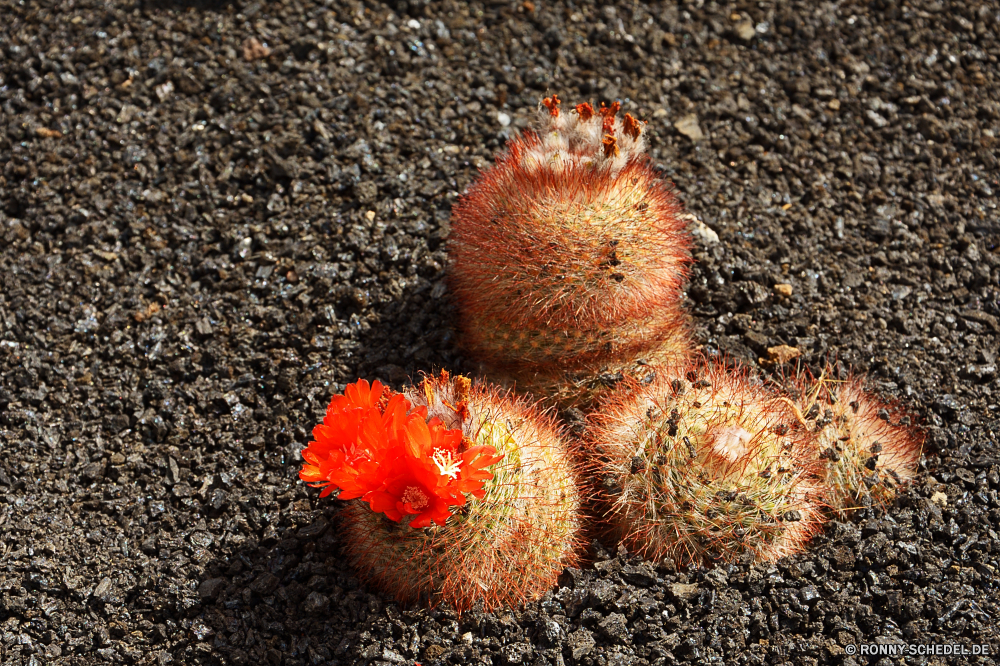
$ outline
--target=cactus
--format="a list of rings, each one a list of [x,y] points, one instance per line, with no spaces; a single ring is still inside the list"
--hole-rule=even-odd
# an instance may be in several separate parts
[[[814,478],[807,434],[799,427],[793,410],[772,392],[752,382],[744,371],[729,372],[719,363],[701,360],[685,365],[657,369],[646,386],[627,378],[591,417],[592,425],[588,438],[593,455],[591,465],[604,497],[602,504],[612,531],[634,550],[654,560],[673,559],[679,563],[728,562],[746,557],[766,562],[801,550],[822,521],[821,491]]]
[[[619,103],[595,112],[586,102],[569,113],[561,113],[557,97],[546,98],[540,129],[512,140],[495,166],[484,173],[454,207],[450,242],[450,286],[460,308],[463,346],[491,372],[512,378],[565,405],[590,400],[592,391],[576,394],[553,378],[568,369],[584,376],[597,375],[607,368],[613,373],[645,357],[680,358],[690,347],[686,317],[680,303],[690,257],[689,240],[677,201],[647,163],[643,126],[629,114],[618,118]]]
[[[531,367],[492,369],[490,377],[495,381],[532,395],[543,396],[550,402],[563,408],[579,408],[588,409],[595,405],[619,383],[628,377],[641,383],[649,381],[658,365],[677,363],[691,355],[688,338],[678,335],[671,339],[665,340],[662,346],[639,358],[606,364],[596,363],[583,364],[561,368],[540,368]],[[686,332],[688,322],[678,322],[678,330]]]
[[[347,503],[342,514],[342,533],[346,554],[361,579],[403,602],[448,603],[461,612],[481,603],[484,610],[521,605],[540,596],[553,585],[564,568],[577,562],[581,519],[575,464],[553,419],[522,401],[491,387],[473,386],[467,378],[442,373],[438,378],[425,378],[420,387],[405,390],[402,398],[416,406],[414,412],[462,437],[461,451],[482,447],[494,460],[480,493],[471,495],[443,524],[431,524],[423,529],[410,529],[407,514],[398,522],[373,511],[360,498]],[[462,467],[454,456],[439,465],[444,474],[461,474]]]
[[[912,417],[897,403],[883,401],[865,389],[863,378],[851,377],[843,381],[829,379],[835,369],[827,368],[817,380],[807,371],[801,371],[786,383],[797,418],[813,435],[813,447],[827,494],[826,500],[830,507],[841,515],[846,515],[853,509],[889,503],[896,495],[900,487],[913,479],[920,459],[924,434],[912,424]]]

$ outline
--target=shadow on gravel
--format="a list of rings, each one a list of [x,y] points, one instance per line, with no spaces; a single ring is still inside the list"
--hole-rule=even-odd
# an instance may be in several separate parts
[[[365,626],[374,634],[401,634],[401,616],[427,615],[427,611],[401,609],[393,602],[370,593],[342,566],[339,540],[336,535],[336,506],[326,501],[321,511],[291,514],[291,520],[313,517],[313,521],[297,529],[288,529],[280,536],[272,526],[264,527],[264,538],[238,547],[227,557],[221,557],[207,564],[205,577],[198,583],[197,592],[200,605],[190,630],[203,641],[200,651],[204,663],[213,663],[208,657],[209,641],[213,651],[238,665],[257,662],[278,664],[290,657],[306,658],[311,663],[348,659],[350,664],[366,657],[359,653],[359,635]],[[247,629],[238,645],[219,637],[228,628],[226,617],[236,613]],[[257,642],[252,639],[255,631],[273,631],[278,624],[283,627],[286,639]],[[405,642],[404,657],[412,659],[418,656],[419,638],[415,633]],[[335,631],[332,627],[346,624],[357,627],[358,631]]]
[[[455,372],[468,372],[457,344],[457,313],[447,292],[443,277],[439,276],[432,282],[425,281],[416,287],[407,289],[397,298],[375,309],[375,322],[364,336],[365,343],[359,350],[358,377],[383,380],[396,389],[412,381],[418,381],[420,372],[432,373],[442,368]]]
[[[234,4],[227,0],[159,0],[155,1],[143,0],[138,0],[135,7],[141,11],[174,10],[219,11],[225,11],[227,7]]]

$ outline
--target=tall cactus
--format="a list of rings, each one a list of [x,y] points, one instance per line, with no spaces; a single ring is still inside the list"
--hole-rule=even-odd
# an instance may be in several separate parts
[[[643,125],[629,114],[619,117],[619,103],[595,111],[588,103],[579,104],[571,113],[561,113],[557,97],[546,98],[538,130],[513,139],[494,167],[486,171],[454,207],[450,244],[450,285],[459,305],[463,344],[489,371],[565,405],[590,402],[601,391],[598,376],[621,372],[640,360],[666,362],[684,357],[690,347],[686,315],[680,305],[690,259],[689,241],[678,203],[647,162]],[[584,389],[568,386],[558,378],[562,372],[575,373]]]

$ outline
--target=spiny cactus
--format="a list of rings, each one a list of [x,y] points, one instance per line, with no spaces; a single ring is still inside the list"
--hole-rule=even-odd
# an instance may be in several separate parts
[[[643,125],[629,114],[619,117],[619,103],[595,111],[588,103],[580,104],[571,112],[562,114],[557,97],[547,98],[539,129],[512,140],[494,167],[486,171],[454,207],[450,244],[450,286],[460,307],[463,345],[490,369],[532,385],[544,397],[552,397],[545,381],[526,381],[530,377],[574,369],[596,374],[605,366],[625,366],[645,356],[675,357],[691,347],[680,302],[690,260],[688,235],[672,194],[647,163]],[[563,389],[560,402],[575,402]]]
[[[605,514],[613,530],[630,548],[654,560],[673,559],[681,563],[731,562],[747,555],[758,561],[769,561],[799,551],[821,524],[820,489],[815,481],[808,444],[791,408],[742,371],[730,372],[717,362],[700,361],[687,365],[659,369],[647,386],[626,379],[592,416],[588,445],[593,453],[592,469],[605,497]]]
[[[913,424],[911,416],[897,403],[883,401],[875,395],[865,390],[863,378],[853,377],[843,381],[831,379],[836,373],[828,366],[817,380],[807,371],[799,372],[786,384],[797,418],[813,436],[813,446],[827,494],[827,504],[838,513],[847,514],[852,509],[889,503],[896,495],[900,487],[913,479],[919,462],[924,436]]]
[[[679,362],[693,354],[686,334],[689,322],[678,320],[677,331],[686,333],[663,340],[660,346],[638,358],[609,363],[592,362],[562,367],[522,367],[491,370],[491,379],[532,395],[545,396],[550,402],[565,408],[575,407],[589,409],[627,377],[642,384],[648,382],[655,373],[656,366]]]
[[[490,456],[489,477],[447,520],[416,530],[406,514],[399,523],[375,512],[357,499],[344,507],[342,533],[347,557],[363,580],[404,602],[450,603],[459,613],[481,603],[484,609],[521,605],[538,597],[554,585],[564,568],[577,562],[581,521],[575,464],[552,418],[492,387],[473,386],[468,379],[442,373],[438,378],[425,378],[420,387],[408,388],[400,398],[415,406],[413,412],[461,438],[458,452],[478,450]],[[465,465],[460,456],[437,450],[433,456],[442,475],[461,479]],[[419,510],[430,494],[424,486],[409,492],[412,507]]]

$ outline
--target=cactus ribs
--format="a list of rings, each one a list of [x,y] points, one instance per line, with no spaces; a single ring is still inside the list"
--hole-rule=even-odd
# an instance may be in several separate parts
[[[450,243],[450,285],[460,308],[463,345],[491,377],[502,378],[541,397],[565,405],[588,406],[605,388],[599,379],[602,375],[629,374],[638,362],[668,362],[684,357],[690,347],[687,318],[680,303],[690,261],[689,240],[676,200],[647,162],[642,125],[629,114],[618,118],[619,104],[595,109],[582,103],[569,113],[562,113],[556,96],[543,101],[544,113],[537,130],[511,140],[507,149],[455,205]]]

